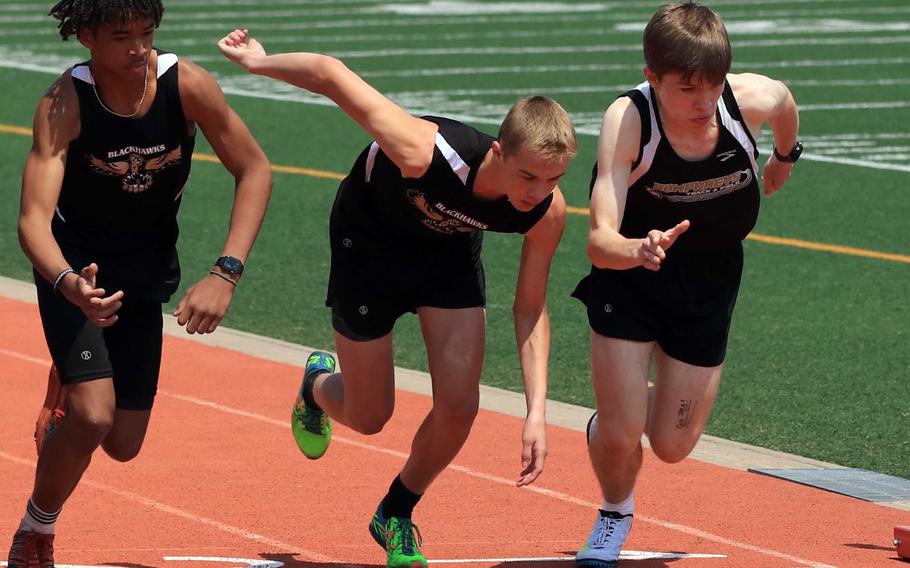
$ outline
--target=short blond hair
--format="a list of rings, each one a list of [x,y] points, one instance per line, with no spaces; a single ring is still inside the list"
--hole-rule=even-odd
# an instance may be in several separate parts
[[[724,81],[732,63],[732,49],[726,29],[720,17],[710,9],[697,3],[689,1],[669,4],[660,7],[646,26],[643,39],[644,56],[647,67],[656,74],[659,80],[665,73],[680,73],[683,80],[688,81],[694,77],[712,84],[719,84]]]
[[[529,96],[521,99],[515,103],[506,116],[499,130],[498,139],[505,156],[514,155],[520,151],[526,149],[548,160],[573,158],[577,152],[577,145],[575,129],[567,112],[553,99],[543,96]]]

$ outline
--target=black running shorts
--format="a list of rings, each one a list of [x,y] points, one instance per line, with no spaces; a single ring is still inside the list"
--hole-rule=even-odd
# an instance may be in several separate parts
[[[415,312],[420,307],[431,307],[455,309],[485,306],[485,283],[483,267],[478,256],[474,254],[467,239],[460,239],[455,246],[444,245],[433,248],[382,251],[369,245],[367,238],[341,228],[332,240],[331,268],[326,305],[332,308],[333,328],[343,336],[356,341],[366,341],[383,337],[392,331],[395,321],[406,312]]]
[[[117,408],[127,410],[148,410],[152,408],[157,389],[161,358],[163,317],[161,302],[125,296],[122,307],[117,312],[118,320],[112,327],[98,328],[85,317],[81,310],[60,295],[54,293],[51,285],[39,275],[35,273],[39,309],[49,350],[64,385],[112,377],[115,391]]]
[[[627,270],[592,269],[591,273],[580,281],[572,295],[586,304],[589,323],[594,332],[607,337],[646,342],[655,341],[665,353],[677,360],[696,366],[713,367],[721,364],[725,358],[729,329],[742,275],[743,257],[741,242],[733,247],[719,251],[704,252],[668,251],[667,259],[657,273],[641,267]]]

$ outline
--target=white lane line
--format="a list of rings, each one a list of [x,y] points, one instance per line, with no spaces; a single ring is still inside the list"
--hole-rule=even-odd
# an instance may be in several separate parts
[[[733,547],[813,567],[829,568],[833,567],[784,553],[737,541],[698,529],[644,515],[635,516],[641,521]],[[278,426],[284,429],[291,429],[287,420],[280,420],[195,397],[158,390],[160,394],[208,408]],[[597,510],[598,504],[556,491],[537,486],[526,486],[527,490],[567,503]],[[450,464],[447,469],[480,479],[511,487],[515,486],[515,481],[454,464]],[[408,457],[407,453],[362,442],[341,436],[333,435],[333,439],[348,445],[404,459]]]
[[[30,356],[25,354],[0,348],[0,354],[25,361],[48,367],[53,363],[49,360],[47,360]]]
[[[102,490],[108,491],[159,510],[190,520],[196,521],[242,537],[291,550],[299,550],[295,546],[262,536],[243,529],[189,513],[159,502],[100,483],[83,479],[82,483]],[[733,540],[698,529],[648,516],[637,514],[638,520],[714,542],[815,568],[836,568],[831,566],[804,559],[784,553]],[[287,420],[280,420],[195,397],[159,390],[158,394],[207,408],[247,418],[286,429],[291,429]],[[567,503],[591,509],[597,509],[599,504],[538,486],[527,486],[527,490]],[[359,448],[407,460],[407,453],[362,442],[334,434],[333,440]],[[478,471],[452,463],[447,469],[513,488],[515,481]],[[47,367],[50,362],[3,349],[2,353]],[[35,462],[18,458],[0,451],[0,456],[13,462],[34,467]],[[308,555],[317,560],[317,553],[301,550],[300,554]]]
[[[522,563],[574,561],[575,557],[569,556],[545,557],[511,558],[461,559],[428,560],[428,564],[460,564],[483,563]],[[727,558],[727,555],[708,554],[666,553],[628,550],[622,550],[619,558],[626,561],[645,560],[666,559],[670,560],[679,559],[704,559]]]
[[[360,565],[342,563],[337,559],[304,549],[296,545],[288,543],[219,521],[178,508],[156,500],[103,483],[83,478],[80,482],[80,486],[87,486],[108,493],[156,510],[165,513],[245,539],[301,555],[315,562],[336,563],[348,568],[359,568]],[[0,451],[0,457],[16,464],[35,468],[37,463],[33,460],[25,459]]]

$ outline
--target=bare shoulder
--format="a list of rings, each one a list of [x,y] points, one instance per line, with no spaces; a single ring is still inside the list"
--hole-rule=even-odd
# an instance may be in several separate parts
[[[213,111],[223,110],[226,105],[224,96],[219,85],[215,79],[208,71],[191,61],[181,57],[178,61],[179,81],[179,89],[181,101],[188,119],[198,121],[201,114],[207,114]]]
[[[611,104],[605,112],[598,145],[598,156],[599,164],[602,160],[605,167],[607,162],[613,163],[617,160],[630,164],[637,159],[642,128],[642,120],[637,107],[630,97],[620,97]]]
[[[33,130],[36,141],[49,144],[55,147],[65,146],[78,137],[80,128],[80,110],[79,101],[71,74],[71,70],[67,70],[50,85],[38,103],[34,117]]]
[[[220,88],[217,82],[209,72],[200,66],[185,58],[180,58],[177,63],[179,72],[179,85],[181,96],[185,95],[198,96],[203,95],[208,91],[214,91],[220,93]]]
[[[631,98],[627,96],[623,96],[618,98],[609,105],[604,116],[604,124],[613,123],[620,127],[628,127],[637,125],[640,129],[640,118],[637,108]]]
[[[199,65],[184,57],[180,57],[177,63],[181,82],[186,81],[189,85],[194,85],[201,82],[214,81],[214,79],[210,73]]]
[[[786,95],[788,89],[782,82],[760,74],[750,73],[731,74],[727,78],[737,102],[742,112],[747,114],[751,112],[766,113],[775,108]]]

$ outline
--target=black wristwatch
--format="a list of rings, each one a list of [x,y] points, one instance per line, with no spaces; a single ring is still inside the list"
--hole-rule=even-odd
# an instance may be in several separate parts
[[[797,142],[787,155],[783,155],[779,153],[776,147],[774,147],[773,152],[776,159],[781,162],[790,163],[795,163],[799,158],[803,150],[803,146],[801,142],[797,141]]]
[[[215,265],[223,272],[230,275],[235,275],[239,276],[242,275],[244,268],[244,264],[240,259],[230,256],[222,256],[216,260]]]

